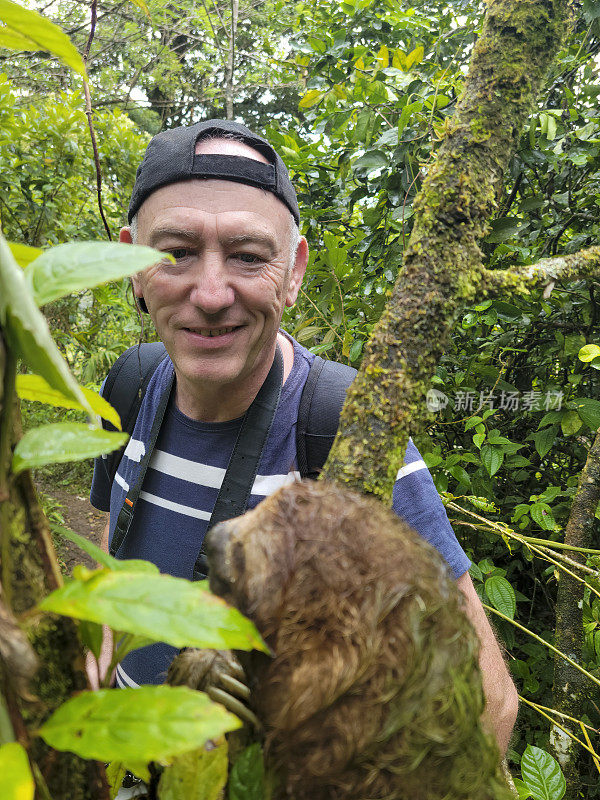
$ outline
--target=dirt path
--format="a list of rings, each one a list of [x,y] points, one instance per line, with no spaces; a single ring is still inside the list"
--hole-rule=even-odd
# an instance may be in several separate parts
[[[66,527],[88,539],[99,546],[102,532],[107,521],[108,515],[95,509],[91,505],[87,496],[72,494],[61,488],[42,484],[38,488],[52,498],[58,505],[55,512],[55,517],[62,516]],[[71,575],[74,565],[83,564],[89,568],[96,568],[97,564],[85,553],[66,539],[61,539],[56,542],[59,559],[63,562],[67,573]],[[56,520],[60,525],[60,520]]]

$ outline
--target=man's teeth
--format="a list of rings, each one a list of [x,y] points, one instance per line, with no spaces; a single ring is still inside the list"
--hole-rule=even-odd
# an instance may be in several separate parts
[[[210,329],[190,329],[194,332],[198,333],[203,336],[209,337],[213,337],[223,335],[230,332],[234,330],[234,327],[226,327],[228,328]]]

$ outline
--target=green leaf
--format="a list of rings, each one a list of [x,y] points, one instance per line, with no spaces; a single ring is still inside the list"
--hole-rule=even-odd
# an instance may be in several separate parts
[[[31,262],[41,255],[43,251],[41,249],[32,247],[19,243],[9,242],[8,245],[16,261],[20,267],[24,268]],[[1,47],[2,35],[2,30],[0,30],[0,45]]]
[[[520,233],[528,226],[523,219],[516,217],[505,217],[492,220],[491,225],[492,230],[485,239],[486,242],[493,243],[500,243],[508,240]]]
[[[364,169],[371,171],[388,165],[388,160],[386,154],[379,150],[372,150],[367,152],[356,160],[353,165],[354,169]]]
[[[505,578],[498,575],[494,575],[485,581],[485,590],[489,598],[492,605],[503,614],[513,620],[516,609],[516,602],[514,589],[511,585]]]
[[[555,520],[554,520],[550,506],[546,503],[542,502],[532,504],[529,513],[533,520],[544,530],[554,530],[556,526]]]
[[[24,272],[33,292],[36,303],[40,306],[74,292],[94,287],[112,280],[117,280],[131,275],[153,265],[168,256],[149,247],[111,242],[79,242],[60,245],[47,250],[27,266]]]
[[[537,747],[528,744],[521,760],[521,771],[523,780],[535,800],[561,800],[566,790],[566,782],[558,762],[548,753]]]
[[[86,71],[82,58],[66,34],[57,26],[36,12],[24,8],[9,0],[0,0],[0,19],[10,31],[19,35],[19,39],[24,39],[29,42],[29,47],[19,44],[17,49],[25,49],[35,51],[40,50],[47,51],[59,57],[65,64],[78,73],[85,79]]]
[[[106,624],[116,630],[145,636],[155,641],[163,641],[176,647],[192,646],[199,647],[267,650],[253,624],[232,607],[209,592],[205,581],[196,583],[164,574],[152,574],[144,572],[120,572],[103,569],[85,573],[80,580],[72,580],[50,594],[38,605],[41,610]]]
[[[31,772],[28,758],[25,749],[18,742],[11,742],[0,746],[0,797],[4,800],[34,800],[34,781]]]
[[[157,566],[150,562],[138,559],[124,560],[116,559],[86,538],[67,528],[54,523],[50,523],[51,530],[77,545],[93,559],[106,568],[112,570],[130,572],[138,571],[143,572],[149,572],[153,574],[159,574],[159,570]]]
[[[89,414],[94,415],[91,408],[53,340],[46,321],[34,302],[22,269],[18,265],[4,237],[0,234],[0,325],[4,330],[8,343],[15,355],[22,358],[34,373],[40,373],[52,387],[82,405]]]
[[[18,473],[26,469],[31,469],[52,463],[62,463],[95,457],[119,448],[127,442],[128,434],[113,432],[91,427],[82,423],[54,423],[37,427],[28,431],[18,443],[14,451],[12,466],[13,472]]]
[[[600,426],[600,401],[595,400],[588,398],[578,398],[574,401],[577,408],[577,412],[582,420],[592,431],[596,431]]]
[[[159,785],[159,794],[160,800],[215,800],[222,800],[228,776],[228,749],[225,740],[216,743],[208,742],[205,746],[179,756],[175,758],[171,766],[166,768],[161,777]]]
[[[127,770],[126,766],[122,762],[114,761],[106,766],[106,775],[109,785],[109,794],[110,800],[115,800],[116,797],[120,789]]]
[[[501,448],[497,446],[488,445],[486,444],[481,449],[481,460],[490,476],[494,475],[502,465],[504,458],[504,454]]]
[[[16,388],[18,396],[24,400],[39,402],[57,407],[61,407],[86,411],[83,406],[50,386],[45,379],[38,375],[26,374],[18,374],[16,381]],[[94,391],[80,387],[92,410],[98,415],[112,423],[117,429],[121,430],[121,421],[117,412],[107,401]]]
[[[132,3],[143,11],[149,19],[151,19],[148,6],[147,5],[145,1],[146,0],[131,0]]]
[[[84,759],[131,761],[154,761],[167,762],[175,756],[201,746],[208,740],[240,727],[240,721],[220,705],[212,703],[205,694],[183,687],[157,686],[143,686],[133,689],[119,689],[82,692],[63,704],[37,732],[52,748],[74,752]]]
[[[320,99],[324,93],[316,89],[311,89],[302,97],[299,103],[299,108],[303,109],[307,109],[315,105]]]
[[[600,347],[595,344],[587,344],[579,350],[578,357],[582,362],[587,363],[593,361],[596,357],[600,356]]]
[[[535,433],[532,437],[537,451],[542,459],[549,451],[552,447],[554,443],[558,429],[557,425],[553,425]]]
[[[526,784],[521,780],[515,777],[514,781],[515,787],[518,795],[517,800],[527,800],[532,796]]]
[[[84,646],[89,649],[95,658],[99,660],[103,639],[103,626],[97,623],[91,622],[84,620],[80,620],[78,625],[81,640]]]
[[[476,433],[473,437],[473,444],[480,449],[485,440],[485,433]]]
[[[241,753],[233,765],[229,781],[229,791],[228,800],[263,800],[265,796],[264,779],[264,767],[261,747],[258,743],[254,743]]]
[[[561,419],[561,427],[562,431],[565,436],[573,435],[579,430],[583,423],[579,415],[576,411],[571,410],[566,412]]]
[[[470,477],[464,468],[457,464],[449,468],[448,471],[458,482],[463,484],[470,485]]]

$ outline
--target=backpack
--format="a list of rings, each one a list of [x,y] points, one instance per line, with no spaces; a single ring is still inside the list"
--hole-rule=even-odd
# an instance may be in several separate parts
[[[298,414],[296,439],[298,466],[301,477],[317,478],[325,462],[338,428],[340,414],[347,391],[357,372],[352,367],[315,356],[301,397]],[[102,396],[116,409],[121,419],[123,431],[132,434],[142,400],[150,380],[159,365],[168,356],[162,342],[135,345],[124,352],[113,365],[108,374],[102,390]],[[106,455],[106,466],[111,486],[125,447]],[[110,422],[102,420],[103,427],[108,430],[117,430]]]

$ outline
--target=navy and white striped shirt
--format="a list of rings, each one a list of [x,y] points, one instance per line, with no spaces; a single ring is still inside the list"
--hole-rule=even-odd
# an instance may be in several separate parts
[[[136,506],[136,512],[127,536],[116,555],[122,559],[138,558],[154,562],[162,572],[190,579],[242,420],[238,419],[222,423],[206,423],[187,418],[176,406],[172,394]],[[405,465],[399,470],[393,494],[393,509],[442,553],[457,578],[469,568],[469,562],[457,541],[431,477],[414,444],[410,441],[405,458]],[[296,455],[296,425],[301,394],[314,356],[292,339],[294,350],[293,367],[284,385],[269,437],[264,449],[248,505],[252,509],[266,496],[298,478]],[[96,459],[91,495],[92,504],[103,511],[110,510],[110,539],[128,488],[135,483],[141,460],[145,452],[157,406],[173,372],[172,362],[167,358],[160,365],[148,385],[135,426],[111,488],[104,460]],[[161,643],[131,652],[117,668],[117,685],[124,686],[163,682],[169,665],[176,652],[175,648]]]

